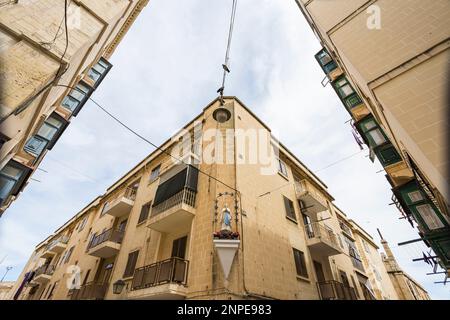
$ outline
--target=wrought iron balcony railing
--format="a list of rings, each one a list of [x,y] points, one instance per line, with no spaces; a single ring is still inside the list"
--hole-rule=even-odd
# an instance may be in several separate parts
[[[53,275],[54,271],[55,271],[56,267],[55,265],[43,265],[39,267],[35,270],[34,278],[40,275]]]
[[[196,192],[185,187],[184,189],[166,200],[153,207],[151,213],[151,217],[154,217],[172,208],[176,207],[180,207],[184,204],[195,208]]]
[[[321,300],[357,300],[357,297],[355,289],[340,282],[333,280],[329,280],[331,281],[318,282],[317,285],[320,295]]]
[[[186,286],[189,263],[189,261],[175,257],[172,258],[157,262],[150,265],[139,268],[135,270],[131,288],[133,290],[137,290],[169,283],[174,283]]]
[[[124,235],[124,231],[115,230],[111,228],[96,236],[92,238],[87,248],[87,250],[91,249],[105,242],[110,241],[117,243],[121,243]]]
[[[79,289],[72,289],[71,292],[72,293],[70,299],[73,300],[100,300],[104,299],[105,296],[109,285],[109,283],[108,283],[91,282],[81,286]]]

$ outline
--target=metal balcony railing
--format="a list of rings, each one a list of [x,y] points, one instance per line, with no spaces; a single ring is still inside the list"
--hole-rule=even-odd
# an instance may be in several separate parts
[[[71,290],[72,294],[70,299],[73,300],[100,300],[104,299],[105,296],[109,285],[109,283],[104,283],[92,282],[81,286],[80,289],[75,289]]]
[[[117,243],[121,243],[123,238],[124,233],[123,231],[115,230],[111,228],[98,235],[94,237],[93,237],[88,246],[87,250],[91,249],[107,241],[111,241]]]
[[[342,249],[337,238],[337,236],[332,229],[329,228],[324,226],[317,222],[315,222],[305,225],[305,229],[308,239],[318,239],[323,242],[334,247],[339,250],[341,250]]]
[[[321,300],[357,300],[356,292],[354,288],[346,285],[340,282],[333,280],[329,280],[331,281],[318,282],[317,285],[320,295]]]
[[[65,244],[67,244],[69,240],[69,236],[65,235],[63,236],[56,238],[58,239],[53,240],[46,246],[46,250],[52,250],[56,245],[60,243]]]
[[[176,207],[180,207],[184,204],[194,208],[195,206],[196,192],[185,187],[184,189],[168,199],[164,201],[153,207],[151,213],[151,218],[166,211],[169,209]]]
[[[109,210],[112,207],[123,198],[129,199],[130,200],[135,201],[137,192],[137,188],[129,187],[128,187],[120,194],[114,199],[106,203],[102,210],[102,214]]]
[[[172,258],[157,262],[150,265],[139,268],[135,270],[131,289],[134,290],[138,290],[168,283],[175,283],[186,286],[189,263],[189,261],[175,257]]]
[[[36,277],[40,275],[53,275],[54,271],[55,271],[56,267],[55,265],[43,265],[39,267],[35,270],[35,274],[34,277]]]

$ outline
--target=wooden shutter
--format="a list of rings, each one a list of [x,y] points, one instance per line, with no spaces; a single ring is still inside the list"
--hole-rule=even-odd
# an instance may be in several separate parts
[[[187,241],[187,236],[180,238],[173,241],[172,253],[172,257],[177,257],[183,259],[185,258],[185,254]]]
[[[146,203],[148,204],[143,205],[141,209],[141,212],[139,217],[138,224],[142,223],[143,221],[147,220],[149,213],[151,205],[151,203]]]
[[[124,278],[133,276],[139,253],[139,250],[129,253],[125,271],[123,276]]]
[[[292,201],[287,198],[283,196],[284,200],[285,207],[286,211],[286,215],[290,218],[296,221],[297,220],[296,218],[294,206]]]

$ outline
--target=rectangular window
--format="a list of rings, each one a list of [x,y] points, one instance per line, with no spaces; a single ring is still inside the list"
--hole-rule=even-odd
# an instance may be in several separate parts
[[[19,193],[28,172],[30,172],[30,169],[17,162],[12,160],[0,170],[0,205],[3,205],[4,201],[11,195],[16,195]]]
[[[296,221],[297,221],[295,211],[293,202],[289,199],[284,196],[283,196],[286,213],[286,216],[290,219]]]
[[[138,221],[138,225],[139,224],[143,222],[148,218],[151,206],[151,202],[148,203],[142,206],[140,214]]]
[[[78,231],[81,232],[84,228],[86,224],[87,220],[87,217],[85,217],[81,222],[78,228]]]
[[[97,87],[101,82],[111,68],[112,66],[110,63],[103,58],[99,58],[101,59],[88,71],[87,76],[95,82],[95,87]]]
[[[362,240],[363,246],[365,250],[366,253],[370,253],[370,250],[368,245],[366,241],[364,240]]]
[[[375,152],[380,162],[383,166],[387,166],[398,162],[401,161],[401,157],[393,145],[389,143],[390,144],[381,147],[376,150]]]
[[[355,92],[352,87],[348,81],[344,76],[343,78],[341,78],[335,82],[335,88],[336,88],[339,95],[342,99],[344,99],[352,94],[356,93]]]
[[[59,135],[61,134],[67,123],[67,121],[58,115],[54,113],[47,119],[39,129],[36,134],[29,139],[25,145],[24,149],[25,151],[34,155],[39,156],[44,150],[46,148],[50,149],[53,145]]]
[[[422,200],[424,200],[424,198],[421,192],[419,191],[408,192],[408,197],[409,197],[412,203],[414,203],[418,202]]]
[[[159,164],[158,166],[154,168],[151,172],[149,182],[150,183],[154,181],[159,177],[160,171],[161,166]]]
[[[297,275],[306,278],[308,278],[308,273],[307,271],[305,258],[303,252],[293,248],[294,259],[296,268]]]
[[[317,54],[316,53],[316,58],[325,73],[328,74],[332,71],[337,68],[337,64],[336,63],[331,57],[328,52],[324,49]]]
[[[134,274],[135,268],[139,254],[139,250],[136,250],[136,251],[129,253],[127,262],[125,270],[123,277],[125,278],[132,277]]]
[[[362,137],[363,135],[367,141],[368,139],[368,143],[370,147],[374,148],[383,144],[388,141],[386,137],[385,137],[384,133],[373,118],[370,119],[366,120],[365,119],[362,123],[358,124],[359,129],[362,131]]]
[[[444,228],[444,224],[442,222],[436,214],[433,208],[428,204],[424,204],[416,207],[416,208],[422,219],[430,230],[441,229],[439,228]]]
[[[76,85],[76,87],[63,99],[62,104],[62,106],[71,111],[74,116],[76,115],[87,100],[92,91],[93,90],[86,85],[80,83]]]
[[[187,236],[184,236],[184,237],[177,239],[173,241],[172,249],[172,253],[171,256],[173,257],[177,257],[183,259],[185,258],[187,241]]]
[[[64,264],[69,262],[71,255],[72,254],[75,247],[73,246],[72,246],[67,253],[64,261]]]
[[[286,177],[288,177],[287,167],[285,163],[286,162],[284,162],[280,159],[278,157],[278,172],[285,176]]]

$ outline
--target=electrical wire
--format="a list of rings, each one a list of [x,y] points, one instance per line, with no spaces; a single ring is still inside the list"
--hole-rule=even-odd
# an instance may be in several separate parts
[[[355,156],[359,154],[366,149],[363,149],[359,151],[343,158],[336,161],[316,171],[317,172],[321,171],[338,164]]]

